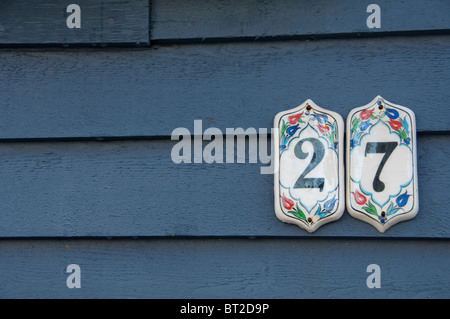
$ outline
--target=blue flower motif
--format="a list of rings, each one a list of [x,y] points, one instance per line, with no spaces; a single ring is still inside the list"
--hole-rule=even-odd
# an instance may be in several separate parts
[[[386,109],[385,112],[388,117],[392,119],[395,119],[399,117],[399,115],[398,111],[397,111],[393,109]]]
[[[397,196],[396,202],[399,207],[402,207],[406,205],[408,201],[410,195],[406,194],[408,193],[406,191],[405,193],[401,195],[398,198]]]
[[[406,135],[407,134],[409,134],[409,126],[407,120],[406,122],[406,118],[404,119],[399,118],[399,120],[402,124],[403,128],[404,127]]]
[[[410,138],[409,137],[403,140],[406,145],[409,145],[410,143]]]
[[[297,124],[294,126],[289,127],[286,131],[287,134],[291,136],[299,129],[299,124]]]
[[[321,212],[321,205],[319,205],[317,210],[316,211],[314,215],[319,215]]]
[[[326,115],[320,114],[312,114],[318,121],[321,124],[325,124],[328,118]]]
[[[401,209],[397,207],[392,206],[394,205],[393,204],[392,202],[387,210],[386,215],[387,216],[389,216],[395,213],[399,210]]]
[[[351,140],[350,141],[350,146],[351,148],[357,145],[358,143],[358,141],[362,134],[362,132],[358,132],[353,135]]]
[[[370,120],[368,120],[363,122],[359,125],[359,129],[362,131],[366,130],[370,125]]]
[[[323,206],[325,210],[330,211],[333,209],[337,200],[336,197],[334,197],[323,204],[325,205]]]

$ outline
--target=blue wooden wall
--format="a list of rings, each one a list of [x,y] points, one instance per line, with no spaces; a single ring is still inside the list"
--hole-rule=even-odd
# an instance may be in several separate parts
[[[155,0],[148,1],[125,1],[127,14],[111,20],[123,23],[124,28],[108,29],[105,25],[99,38],[86,34],[74,40],[58,29],[50,40],[40,31],[50,27],[41,21],[38,29],[12,28],[18,9],[9,0],[0,6],[0,298],[450,298],[450,216],[448,210],[450,168],[447,161],[450,155],[450,1],[444,0],[398,2],[376,0],[381,9],[381,29],[368,29],[366,7],[374,1],[214,0]],[[420,213],[412,220],[398,224],[381,234],[369,225],[344,214],[339,221],[325,225],[312,234],[277,220],[273,208],[273,176],[260,174],[261,163],[174,163],[171,157],[173,129],[181,126],[193,132],[194,120],[201,120],[204,128],[271,128],[274,114],[297,106],[309,97],[320,106],[340,113],[344,119],[352,108],[369,103],[376,95],[412,109],[417,116]],[[78,264],[81,269],[81,288],[69,289],[66,284],[68,264]],[[377,263],[381,270],[381,288],[368,289],[366,267]],[[122,5],[118,2],[101,1],[104,7]],[[148,27],[148,40],[142,31],[143,25]]]

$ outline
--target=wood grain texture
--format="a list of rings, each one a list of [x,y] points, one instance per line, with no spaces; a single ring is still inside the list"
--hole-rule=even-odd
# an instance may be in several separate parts
[[[176,127],[186,127],[192,131],[195,118],[203,120],[204,127],[216,127],[221,129],[242,127],[271,128],[274,115],[278,112],[295,107],[310,98],[319,106],[338,112],[345,118],[352,108],[366,104],[379,94],[394,103],[406,106],[416,112],[418,131],[450,131],[448,102],[450,98],[448,87],[450,82],[450,35],[424,37],[390,38],[256,43],[242,43],[162,46],[151,49],[107,50],[0,50],[0,128],[0,138],[66,138],[89,137],[169,136]]]
[[[242,1],[196,0],[192,1],[172,0],[155,0],[151,1],[137,0],[128,1],[120,0],[105,0],[101,1],[81,0],[76,2],[82,9],[82,28],[75,30],[67,28],[66,21],[69,14],[66,10],[68,2],[57,0],[37,6],[33,1],[25,0],[16,1],[8,0],[0,3],[0,45],[67,45],[82,44],[109,45],[114,44],[149,45],[149,32],[153,42],[220,41],[238,39],[286,39],[340,37],[385,36],[390,34],[441,33],[448,33],[450,25],[446,14],[450,9],[450,4],[445,0],[394,2],[386,0],[376,1],[381,9],[381,28],[372,29],[367,27],[366,20],[369,15],[366,8],[371,2],[348,0],[331,3],[327,1],[289,0],[250,0]],[[153,8],[150,16],[149,5]]]
[[[99,142],[0,143],[0,237],[56,237],[89,236],[95,237],[138,236],[150,237],[171,236],[305,237],[430,238],[450,238],[450,216],[442,206],[450,187],[450,169],[447,164],[450,153],[449,135],[425,135],[418,138],[419,213],[414,219],[394,226],[382,235],[371,226],[353,218],[346,212],[340,220],[323,226],[311,235],[296,226],[282,223],[275,216],[273,205],[273,175],[260,175],[261,163],[186,164],[174,164],[171,159],[172,141],[121,141]]]
[[[229,0],[76,1],[83,9],[83,33],[66,32],[64,7],[52,12],[55,1],[37,6],[32,1],[2,1],[0,9],[0,123],[0,298],[280,298],[287,299],[326,298],[449,298],[450,218],[445,205],[450,187],[450,127],[448,102],[450,98],[450,38],[447,0],[413,1],[377,1],[382,10],[382,29],[366,29],[367,3],[359,1]],[[297,106],[309,97],[320,106],[340,113],[345,119],[350,109],[370,102],[377,95],[416,111],[418,134],[419,213],[414,219],[395,225],[383,234],[346,213],[340,220],[320,227],[313,235],[276,219],[273,207],[273,175],[260,175],[261,164],[173,164],[170,153],[175,143],[168,138],[176,127],[187,127],[192,133],[194,120],[201,119],[204,128],[271,128],[275,113]],[[367,289],[367,265],[375,263],[381,266],[381,289]],[[82,289],[67,289],[67,265],[80,264]],[[57,48],[44,46],[84,44],[107,48]],[[35,45],[40,48],[4,48],[10,45]],[[152,46],[148,48],[150,20]],[[319,41],[303,41],[310,38],[326,38]],[[140,44],[145,48],[122,48]],[[45,17],[38,21],[29,18],[34,16]]]
[[[415,31],[423,32],[435,30],[450,30],[448,15],[450,4],[447,0],[417,1],[394,1],[382,0],[376,1],[381,10],[381,29],[371,29],[367,27],[366,21],[370,13],[366,13],[368,5],[375,2],[352,0],[333,2],[322,0],[318,1],[300,0],[248,0],[244,1],[236,0],[225,1],[215,0],[197,0],[193,1],[173,0],[153,0],[152,5],[152,40],[176,42],[190,40],[197,40],[206,41],[214,39],[259,38],[300,38],[305,36],[318,37],[348,36],[353,37],[369,34],[373,35]]]
[[[323,298],[379,298],[383,299],[402,298],[427,298],[446,299],[450,297],[448,269],[450,265],[450,249],[447,241],[431,240],[376,240],[265,239],[255,240],[242,239],[176,240],[167,239],[145,240],[76,240],[72,239],[50,240],[36,240],[0,240],[0,268],[0,298],[174,298],[251,298],[300,299]],[[72,263],[79,264],[81,271],[81,289],[68,289],[66,285],[66,267]],[[366,284],[369,274],[366,267],[371,264],[379,264],[381,272],[381,289],[369,289]],[[168,313],[174,309],[167,309],[168,318],[176,316]]]
[[[84,44],[94,45],[121,44],[140,45],[149,43],[149,2],[145,0],[104,0],[100,1],[90,0],[78,0],[74,2],[55,0],[37,5],[35,1],[23,0],[7,0],[0,3],[0,45],[24,45],[56,44],[61,45]],[[68,28],[66,21],[73,11],[67,12],[67,6],[72,3],[79,4],[81,21],[80,28]]]

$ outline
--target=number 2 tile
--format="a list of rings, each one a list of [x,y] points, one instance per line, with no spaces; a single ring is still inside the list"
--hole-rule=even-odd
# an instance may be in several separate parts
[[[295,224],[311,233],[324,224],[337,220],[343,215],[345,204],[344,170],[343,157],[344,123],[342,117],[337,113],[321,108],[309,99],[296,108],[278,113],[274,120],[274,161],[275,165],[274,178],[274,200],[276,216],[283,222]]]
[[[347,210],[354,217],[370,224],[382,232],[398,222],[413,218],[418,213],[418,194],[416,148],[416,127],[414,113],[407,108],[387,101],[378,95],[373,101],[366,105],[353,109],[347,117],[347,160],[346,167],[347,173],[346,190]]]

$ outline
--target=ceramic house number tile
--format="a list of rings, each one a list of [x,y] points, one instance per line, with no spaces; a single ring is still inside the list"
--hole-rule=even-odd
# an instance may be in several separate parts
[[[397,223],[414,217],[418,211],[418,197],[416,151],[416,129],[414,113],[405,107],[397,105],[387,101],[378,95],[373,101],[366,105],[352,110],[347,118],[347,210],[352,216],[372,225],[382,232]]]
[[[345,205],[345,199],[343,155],[344,149],[343,145],[344,125],[342,117],[337,113],[323,109],[309,99],[296,108],[278,113],[274,119],[274,198],[276,216],[283,222],[295,224],[311,233],[324,224],[338,219],[342,216]]]

